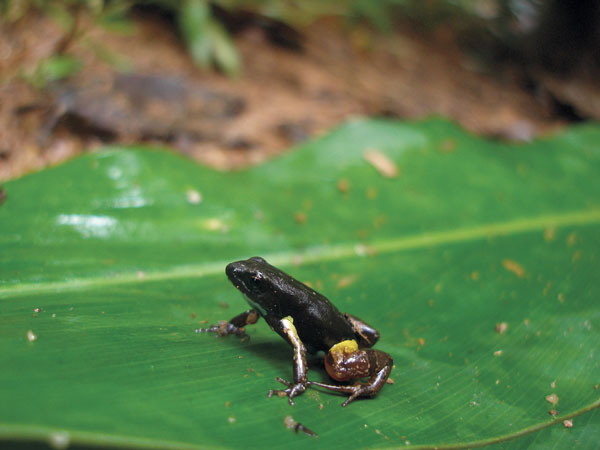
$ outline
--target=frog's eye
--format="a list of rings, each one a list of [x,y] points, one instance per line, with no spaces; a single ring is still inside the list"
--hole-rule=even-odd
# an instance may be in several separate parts
[[[251,276],[251,279],[257,284],[261,282],[264,278],[263,274],[261,272],[257,272]]]

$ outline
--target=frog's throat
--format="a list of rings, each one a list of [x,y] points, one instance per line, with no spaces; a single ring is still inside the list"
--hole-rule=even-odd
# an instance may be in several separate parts
[[[346,354],[354,352],[358,350],[358,345],[356,340],[345,340],[336,344],[329,349],[329,353],[333,356],[337,354]]]
[[[266,317],[267,314],[265,309],[259,304],[251,299],[249,296],[242,293],[243,296],[249,305],[254,309],[258,310],[263,317]]]

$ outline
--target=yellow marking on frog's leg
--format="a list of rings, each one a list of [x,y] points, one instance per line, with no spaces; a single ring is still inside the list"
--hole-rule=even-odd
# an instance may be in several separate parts
[[[357,341],[353,339],[354,340],[348,340],[342,341],[336,344],[330,348],[329,352],[334,353],[350,353],[358,350],[358,345]]]
[[[284,390],[269,390],[268,398],[275,394],[283,396],[288,396],[290,405],[294,406],[293,397],[302,393],[306,389],[307,379],[307,374],[306,349],[299,336],[295,327],[291,315],[279,320],[287,339],[294,348],[294,384],[278,377],[277,380],[287,386],[288,388]]]

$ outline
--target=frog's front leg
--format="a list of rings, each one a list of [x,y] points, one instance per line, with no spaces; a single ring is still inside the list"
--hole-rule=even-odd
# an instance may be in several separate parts
[[[367,382],[357,382],[352,385],[333,385],[317,382],[308,382],[308,384],[322,387],[333,391],[351,394],[342,404],[343,408],[360,396],[375,397],[385,384],[392,370],[393,362],[391,356],[384,352],[373,349],[359,349],[356,340],[350,341],[342,341],[331,348],[325,357],[325,367],[330,377],[338,381],[347,381],[358,378],[371,377]]]
[[[275,394],[283,396],[288,396],[290,405],[294,406],[293,398],[305,391],[307,383],[307,374],[308,368],[306,360],[306,348],[299,337],[291,317],[285,317],[279,321],[284,335],[293,347],[294,351],[294,382],[291,383],[281,378],[277,378],[277,380],[287,386],[287,389],[281,390],[269,390],[268,398]]]
[[[232,334],[234,334],[239,337],[245,338],[249,337],[245,333],[244,326],[256,323],[260,317],[259,312],[255,309],[251,309],[236,316],[229,321],[221,321],[217,324],[206,328],[199,328],[195,330],[196,333],[211,332],[217,333],[218,337],[226,336]]]

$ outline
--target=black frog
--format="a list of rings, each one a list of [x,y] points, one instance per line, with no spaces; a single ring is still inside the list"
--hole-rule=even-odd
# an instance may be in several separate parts
[[[293,383],[277,377],[276,379],[288,387],[283,390],[270,390],[269,397],[274,394],[288,396],[290,405],[294,405],[293,398],[306,390],[307,386],[315,386],[350,395],[341,405],[346,406],[358,397],[375,397],[386,383],[393,366],[393,360],[387,353],[370,348],[379,340],[379,332],[356,317],[339,311],[327,298],[268,263],[261,256],[231,263],[226,266],[226,274],[234,286],[244,294],[251,308],[229,320],[206,328],[197,329],[196,332],[214,332],[221,336],[232,334],[245,337],[244,326],[256,323],[261,316],[274,331],[290,343],[294,350]],[[313,353],[325,351],[324,363],[327,372],[334,380],[342,382],[369,377],[367,382],[358,381],[353,384],[337,385],[307,381],[306,351]]]

